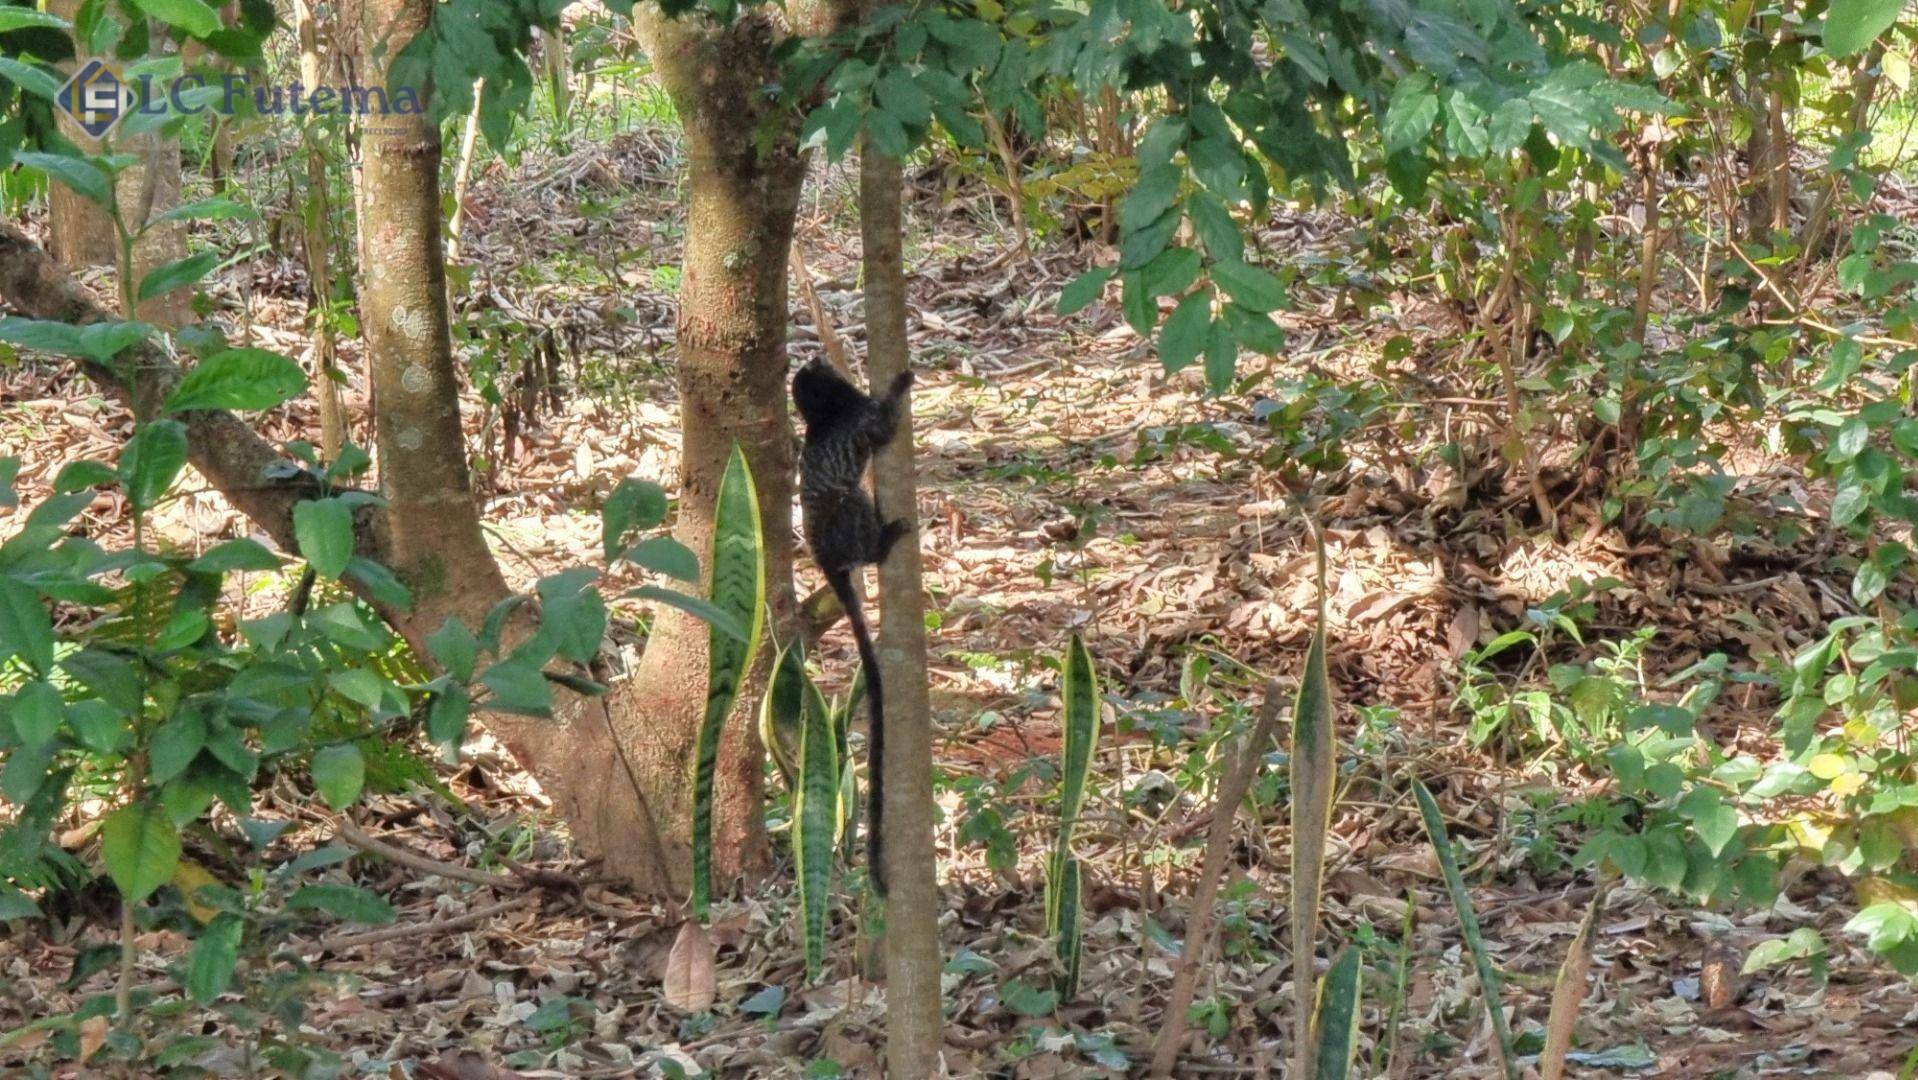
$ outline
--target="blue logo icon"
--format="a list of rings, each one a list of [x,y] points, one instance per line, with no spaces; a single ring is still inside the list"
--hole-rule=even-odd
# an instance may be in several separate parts
[[[84,132],[97,139],[109,131],[133,105],[133,91],[119,76],[115,70],[98,59],[92,59],[77,71],[60,90],[57,97],[58,104],[69,113]]]

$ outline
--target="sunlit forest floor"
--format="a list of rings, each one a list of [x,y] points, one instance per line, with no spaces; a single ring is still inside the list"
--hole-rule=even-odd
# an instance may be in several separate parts
[[[1197,370],[1168,378],[1109,298],[1068,319],[1052,312],[1061,285],[1107,255],[1094,243],[1050,239],[1019,258],[984,192],[942,192],[928,180],[915,205],[909,254],[924,551],[934,624],[931,682],[938,721],[953,1075],[1116,1076],[1143,1063],[1161,1014],[1209,809],[1208,749],[1265,677],[1296,678],[1314,605],[1310,542],[1252,394],[1207,399]],[[1597,487],[1546,455],[1557,530],[1542,528],[1531,490],[1498,460],[1499,406],[1436,343],[1461,331],[1449,309],[1417,293],[1385,292],[1368,311],[1341,311],[1336,293],[1301,285],[1285,318],[1290,346],[1263,383],[1416,370],[1433,388],[1423,401],[1385,403],[1347,443],[1354,465],[1317,505],[1330,551],[1330,660],[1345,756],[1327,898],[1329,920],[1390,972],[1409,901],[1415,929],[1394,1044],[1375,1044],[1396,1002],[1390,983],[1368,987],[1361,1059],[1405,1076],[1494,1076],[1480,995],[1410,796],[1409,777],[1423,777],[1447,811],[1488,940],[1510,982],[1504,999],[1535,1050],[1556,970],[1593,890],[1573,867],[1573,806],[1591,781],[1545,749],[1500,736],[1474,747],[1456,700],[1462,658],[1580,579],[1599,583],[1583,638],[1495,659],[1499,675],[1543,681],[1549,664],[1586,659],[1643,627],[1658,628],[1640,662],[1651,685],[1707,656],[1782,652],[1846,609],[1847,576],[1822,576],[1815,547],[1631,545],[1600,519]],[[855,1076],[874,1066],[882,995],[860,975],[856,912],[839,911],[827,979],[803,989],[792,899],[782,877],[718,912],[718,1006],[698,1018],[667,1008],[662,993],[672,925],[599,884],[566,854],[528,780],[482,735],[435,795],[378,799],[362,827],[430,858],[496,868],[504,859],[565,870],[588,882],[580,894],[541,897],[389,869],[368,873],[403,912],[398,932],[374,942],[315,941],[306,955],[350,980],[308,1012],[311,1033],[370,1075],[384,1062],[437,1060],[454,1077],[653,1075],[658,1053],[723,1076],[796,1075],[826,1059]],[[496,381],[505,408],[468,399],[467,420],[494,544],[517,584],[599,557],[598,500],[625,474],[672,483],[677,441],[671,348],[680,227],[673,141],[644,129],[476,176],[458,304],[467,360]],[[1900,1066],[1918,993],[1840,934],[1845,882],[1812,872],[1770,912],[1702,911],[1632,888],[1615,891],[1603,914],[1577,1051],[1578,1075],[1859,1076]],[[1289,1053],[1288,842],[1280,755],[1257,790],[1266,827],[1240,826],[1218,963],[1202,982],[1196,1075],[1269,1075]],[[1052,962],[1040,902],[1057,734],[1056,655],[1072,631],[1084,633],[1111,705],[1082,847],[1090,865],[1084,991],[1056,1012],[1031,1000]],[[0,370],[0,452],[25,456],[18,489],[31,507],[66,460],[113,457],[131,419],[65,371]],[[850,173],[821,175],[802,209],[801,246],[833,333],[857,346],[862,336]],[[228,268],[213,291],[222,321],[291,356],[305,353],[303,278],[291,250]],[[0,941],[0,976],[26,996],[0,1005],[0,1027],[72,1006],[107,983],[105,973],[67,978],[93,936],[80,910],[60,937]],[[1823,984],[1802,965],[1739,976],[1749,946],[1804,925],[1824,929],[1835,950]],[[154,529],[189,551],[248,528],[210,492],[169,504]],[[1274,218],[1262,246],[1304,265],[1336,251],[1352,223],[1327,215]],[[1735,694],[1709,714],[1722,740],[1769,728],[1773,700]],[[278,842],[290,854],[329,837],[317,803],[291,788],[276,793],[281,811],[306,823]],[[272,417],[268,434],[289,440],[318,431],[310,405]],[[348,402],[366,439],[363,358],[347,344]],[[1746,484],[1805,487],[1751,446]],[[818,353],[822,333],[795,292],[793,354]],[[827,683],[842,685],[855,660],[839,630],[822,655]],[[276,606],[290,583],[256,575],[241,605]],[[126,528],[122,508],[103,495],[87,523],[102,535]],[[1189,657],[1212,658],[1211,687],[1190,710]],[[614,633],[628,664],[643,645],[633,609]],[[152,935],[147,960],[179,955],[181,943]],[[1433,450],[1444,441],[1474,450],[1449,465]],[[514,900],[475,926],[454,919]]]

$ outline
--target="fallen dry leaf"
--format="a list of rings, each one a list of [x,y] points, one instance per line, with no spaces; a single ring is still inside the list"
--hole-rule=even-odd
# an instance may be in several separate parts
[[[80,1024],[79,1061],[84,1064],[104,1045],[109,1029],[109,1018],[103,1015],[89,1018]]]
[[[666,1000],[672,1007],[688,1012],[697,1012],[710,1008],[716,999],[715,947],[710,936],[696,921],[688,920],[682,926],[669,955],[663,989]]]

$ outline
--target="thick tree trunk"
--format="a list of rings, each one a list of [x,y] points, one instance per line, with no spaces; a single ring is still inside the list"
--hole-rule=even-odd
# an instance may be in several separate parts
[[[897,436],[875,456],[875,497],[884,517],[908,521],[910,529],[879,570],[882,618],[877,647],[885,696],[884,848],[890,893],[886,909],[887,1074],[901,1078],[941,1075],[942,1026],[934,808],[924,591],[919,541],[911,412],[906,409]],[[868,339],[868,371],[875,394],[908,367],[900,162],[866,147],[862,153],[860,199]]]
[[[366,257],[363,317],[374,389],[381,488],[389,506],[383,518],[384,548],[389,564],[413,592],[413,610],[395,621],[415,644],[451,616],[474,628],[508,589],[484,539],[468,476],[449,333],[440,224],[439,129],[421,116],[394,114],[366,127],[362,240]],[[651,814],[613,737],[613,719],[639,701],[628,691],[603,702],[564,695],[552,720],[493,714],[486,721],[538,780],[582,848],[646,891],[663,891],[661,852]],[[398,54],[430,14],[433,0],[370,0],[366,8],[366,39],[390,43],[373,58],[372,77],[383,84],[385,59]]]
[[[763,15],[750,15],[725,28],[695,16],[669,20],[643,8],[635,10],[636,27],[684,123],[688,165],[686,238],[677,336],[682,442],[677,539],[703,556],[711,546],[713,501],[732,445],[744,448],[756,483],[766,551],[768,601],[775,640],[788,640],[794,626],[792,501],[793,437],[786,406],[787,260],[804,169],[792,119],[770,113],[763,87],[777,80],[771,57],[777,34]],[[637,782],[659,814],[675,883],[684,885],[690,872],[690,754],[705,702],[708,627],[673,609],[660,610],[639,668],[621,696],[636,706],[612,712],[619,742],[629,749]],[[763,821],[763,763],[753,718],[764,666],[762,654],[721,739],[716,793],[715,866],[721,880],[762,872],[769,856]]]

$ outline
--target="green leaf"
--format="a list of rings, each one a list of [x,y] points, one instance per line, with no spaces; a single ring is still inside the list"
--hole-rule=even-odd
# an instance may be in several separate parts
[[[1338,955],[1319,986],[1313,1026],[1315,1071],[1313,1080],[1347,1080],[1356,1055],[1359,1020],[1361,953],[1357,947],[1348,945]]]
[[[479,682],[492,692],[492,698],[485,703],[492,708],[524,715],[543,716],[551,715],[552,691],[538,667],[521,661],[508,660],[490,666],[480,677]]]
[[[126,902],[138,903],[172,879],[181,855],[180,837],[158,802],[144,800],[121,808],[107,817],[102,827],[102,858],[108,873]]]
[[[137,6],[151,16],[185,31],[193,37],[202,38],[214,33],[222,27],[216,10],[201,0],[137,0]]]
[[[455,685],[435,694],[427,716],[426,729],[429,740],[439,745],[455,746],[465,733],[466,723],[470,713],[470,700],[464,688]]]
[[[831,902],[831,873],[842,815],[839,807],[840,765],[831,712],[816,687],[802,677],[802,702],[798,760],[798,777],[792,812],[794,834],[793,845],[803,930],[807,981],[816,981],[822,969],[827,916]]]
[[[1503,1074],[1510,1080],[1517,1080],[1518,1076],[1512,1037],[1501,1002],[1501,982],[1485,944],[1480,926],[1466,889],[1441,815],[1435,800],[1423,782],[1415,779],[1412,785],[1428,837],[1438,857],[1443,878],[1461,925],[1462,933],[1475,965],[1483,1005],[1492,1024]]]
[[[743,1014],[770,1018],[778,1016],[782,1010],[787,996],[784,987],[775,984],[767,986],[740,1003],[739,1010]]]
[[[1844,927],[1847,932],[1865,935],[1873,951],[1885,953],[1903,944],[1918,940],[1918,915],[1902,901],[1887,900],[1875,903],[1858,912]]]
[[[207,733],[206,722],[200,712],[177,712],[163,722],[150,744],[148,778],[152,784],[167,785],[169,793],[174,794],[177,787],[172,781],[186,775],[206,744]],[[210,802],[213,793],[208,790],[206,802]]]
[[[1084,948],[1083,940],[1084,920],[1083,885],[1081,866],[1076,858],[1066,854],[1058,864],[1057,884],[1048,879],[1048,892],[1056,894],[1057,920],[1055,953],[1063,965],[1063,977],[1058,985],[1063,999],[1075,997],[1079,988]]]
[[[11,57],[0,57],[0,76],[17,85],[24,91],[48,101],[56,101],[60,88],[60,81],[46,71]],[[4,32],[4,26],[9,12],[16,12],[22,10],[17,8],[0,8],[0,32]]]
[[[1159,357],[1166,374],[1176,373],[1193,363],[1205,345],[1211,325],[1212,290],[1206,287],[1186,297],[1166,320],[1160,330]]]
[[[43,675],[51,672],[54,664],[55,640],[49,615],[37,594],[11,577],[0,577],[0,658],[19,655]]]
[[[238,952],[246,924],[240,915],[227,912],[218,915],[201,932],[194,946],[188,965],[184,985],[195,1001],[205,1007],[227,990],[238,960]]]
[[[90,161],[79,157],[49,153],[21,151],[14,154],[13,161],[19,165],[40,170],[51,178],[58,180],[85,198],[103,207],[110,203],[109,181],[106,174]]]
[[[1002,985],[1000,989],[1000,999],[1008,1009],[1019,1015],[1031,1018],[1048,1016],[1056,1012],[1061,995],[1055,990],[1037,988],[1017,978]]]
[[[449,616],[441,627],[427,637],[426,643],[431,654],[444,670],[460,683],[470,682],[476,669],[479,644],[477,639],[457,616]]]
[[[623,549],[624,537],[633,530],[651,528],[663,523],[667,510],[667,498],[663,489],[650,482],[625,478],[620,481],[602,507],[602,537],[605,560],[611,563]]]
[[[322,910],[349,921],[374,925],[384,925],[394,921],[395,915],[394,909],[385,899],[366,889],[338,884],[313,884],[299,888],[287,898],[286,905],[287,910]]]
[[[772,667],[759,709],[759,730],[761,742],[789,787],[797,787],[799,773],[801,728],[804,722],[803,712],[806,688],[809,684],[804,668],[803,645],[795,640],[781,650]]]
[[[1748,953],[1740,974],[1750,974],[1783,963],[1815,956],[1823,956],[1828,950],[1823,938],[1814,927],[1800,927],[1784,938],[1769,939],[1758,944]]]
[[[1269,271],[1240,262],[1227,261],[1213,264],[1210,269],[1210,277],[1242,306],[1256,313],[1266,314],[1284,307],[1287,299],[1285,286],[1280,279]]]
[[[64,715],[64,703],[60,693],[52,684],[42,680],[36,680],[26,684],[14,695],[9,708],[13,728],[22,744],[31,748],[37,748],[52,742],[58,734]]]
[[[1863,51],[1896,22],[1906,0],[1832,0],[1825,18],[1823,37],[1826,50],[1835,57],[1845,57]]]
[[[322,748],[313,754],[309,767],[310,773],[316,788],[329,806],[336,810],[345,809],[357,800],[364,784],[365,776],[365,763],[363,755],[356,745],[350,743]]]
[[[1061,681],[1062,733],[1059,823],[1048,875],[1047,912],[1047,933],[1058,934],[1062,927],[1063,889],[1054,887],[1066,884],[1066,863],[1071,857],[1071,845],[1086,796],[1091,760],[1095,750],[1100,724],[1101,698],[1094,664],[1081,636],[1074,634],[1069,640],[1063,660]]]
[[[354,555],[348,561],[344,574],[359,583],[373,602],[384,607],[404,612],[410,609],[410,592],[394,573],[382,564],[360,555]]]
[[[711,557],[710,604],[747,629],[744,640],[711,623],[708,635],[708,686],[704,714],[696,736],[694,772],[692,840],[692,908],[702,920],[709,910],[711,891],[713,792],[721,734],[746,671],[758,648],[765,608],[765,573],[761,525],[755,488],[743,451],[735,444],[716,496]]]
[[[1430,132],[1440,113],[1440,102],[1429,75],[1414,73],[1399,81],[1380,126],[1388,152],[1406,151],[1422,142]]]
[[[295,362],[274,352],[255,348],[236,348],[223,351],[202,361],[189,371],[166,400],[165,408],[173,413],[194,409],[264,410],[272,408],[299,395],[306,388],[306,377]]]
[[[1101,266],[1087,271],[1076,278],[1063,289],[1057,304],[1057,313],[1062,316],[1072,315],[1086,307],[1100,295],[1105,285],[1115,273],[1115,267]]]
[[[127,348],[150,339],[155,330],[151,324],[140,321],[110,321],[90,324],[80,328],[78,334],[78,346],[83,356],[104,363],[111,360]]]
[[[336,580],[345,569],[354,552],[353,518],[351,508],[337,497],[297,502],[293,510],[295,538],[302,555],[320,576]]]
[[[68,21],[50,13],[35,10],[29,7],[7,6],[0,8],[0,33],[31,27],[37,27],[71,31],[72,27]]]
[[[54,489],[57,493],[66,494],[115,483],[118,477],[113,469],[102,462],[84,460],[69,462],[62,467],[54,482]]]
[[[0,319],[0,341],[35,350],[68,357],[86,355],[80,344],[80,328],[63,322],[27,319],[9,316]]]
[[[1707,787],[1696,787],[1679,802],[1677,809],[1680,814],[1691,820],[1697,835],[1714,857],[1720,855],[1740,829],[1736,809],[1725,803],[1718,789]]]
[[[220,258],[217,252],[202,252],[159,266],[148,273],[141,279],[136,298],[142,301],[197,283],[218,265]]]
[[[334,672],[328,676],[328,684],[337,693],[372,713],[378,713],[386,703],[390,684],[376,672],[365,668],[351,668]]]
[[[153,218],[155,223],[197,220],[224,220],[242,218],[257,220],[260,216],[251,208],[227,198],[215,197],[178,204]]]
[[[689,548],[670,537],[658,536],[647,539],[626,552],[624,558],[644,568],[690,583],[699,582],[701,570],[697,556]]]
[[[1324,874],[1332,812],[1336,794],[1338,749],[1326,655],[1326,556],[1322,538],[1315,525],[1312,530],[1316,572],[1316,599],[1315,620],[1294,705],[1290,767],[1290,810],[1293,823],[1291,925],[1295,941],[1318,941]],[[1300,950],[1294,957],[1294,1008],[1297,1025],[1303,1030],[1312,1022],[1314,974],[1310,950]]]
[[[172,485],[187,461],[187,435],[183,425],[173,420],[153,420],[142,425],[123,450],[118,469],[122,487],[136,512],[143,512],[152,508]]]
[[[23,892],[10,886],[0,884],[0,921],[40,917],[42,913],[35,902]]]
[[[242,537],[220,543],[187,565],[188,569],[200,573],[224,573],[236,571],[268,571],[281,569],[281,560],[278,555],[258,542],[249,538]]]
[[[1175,246],[1167,249],[1156,256],[1142,268],[1141,273],[1144,285],[1153,298],[1180,293],[1192,285],[1197,279],[1202,259],[1196,249]]]

